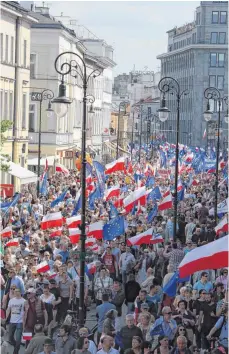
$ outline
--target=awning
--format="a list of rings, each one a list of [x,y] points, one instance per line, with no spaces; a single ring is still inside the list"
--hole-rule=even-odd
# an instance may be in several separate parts
[[[7,173],[16,177],[20,179],[20,183],[22,184],[26,184],[30,183],[37,182],[37,175],[23,167],[18,164],[16,164],[11,161],[8,162],[6,159],[1,156],[0,158],[1,158],[2,163],[7,165],[9,166],[9,170],[5,173]]]
[[[46,158],[48,162],[48,166],[53,166],[54,164],[55,159],[58,163],[58,157],[54,156],[49,156],[47,157],[41,158],[40,163],[41,166],[45,166],[46,164]],[[29,166],[38,166],[38,158],[34,158],[32,159],[28,159],[27,164]]]

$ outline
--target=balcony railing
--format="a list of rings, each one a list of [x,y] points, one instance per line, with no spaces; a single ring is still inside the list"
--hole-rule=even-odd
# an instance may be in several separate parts
[[[50,145],[64,145],[73,144],[73,133],[65,133],[47,132],[42,132],[41,135],[41,144]],[[39,140],[38,133],[38,132],[29,132],[29,144],[38,144],[38,138]]]

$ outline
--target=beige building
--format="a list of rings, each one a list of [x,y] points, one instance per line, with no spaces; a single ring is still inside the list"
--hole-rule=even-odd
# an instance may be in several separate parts
[[[11,120],[13,123],[12,128],[5,133],[7,140],[4,144],[1,154],[7,154],[15,163],[25,167],[27,166],[28,144],[29,106],[29,91],[24,86],[29,86],[30,80],[30,50],[31,24],[38,22],[33,16],[29,15],[29,12],[15,2],[7,1],[2,1],[0,4],[0,90],[0,120]],[[1,183],[10,183],[12,177],[7,174],[3,174],[1,178]]]

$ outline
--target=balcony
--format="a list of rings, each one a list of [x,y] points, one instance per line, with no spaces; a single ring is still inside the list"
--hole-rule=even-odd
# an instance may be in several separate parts
[[[66,133],[46,132],[42,132],[41,135],[41,144],[50,145],[55,145],[59,146],[73,144],[73,133]],[[38,144],[39,135],[38,132],[29,132],[29,144]]]

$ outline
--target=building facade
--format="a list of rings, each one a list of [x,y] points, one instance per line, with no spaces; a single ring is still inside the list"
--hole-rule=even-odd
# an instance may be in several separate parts
[[[28,11],[15,2],[2,1],[0,5],[0,60],[1,65],[0,88],[0,119],[12,121],[12,128],[5,133],[6,140],[0,154],[6,154],[14,162],[21,165],[23,168],[27,166],[28,147],[29,109],[28,111],[29,96],[29,92],[25,87],[30,85],[30,55],[31,33],[31,25],[38,21],[30,15]],[[10,183],[12,177],[7,174],[2,174],[2,183]]]
[[[182,90],[188,89],[190,94],[182,97],[180,109],[181,113],[180,120],[180,142],[185,144],[200,145],[204,145],[207,143],[203,139],[203,134],[206,127],[206,123],[203,118],[203,113],[206,109],[206,100],[204,97],[204,90],[210,86],[218,88],[223,95],[227,95],[228,79],[228,2],[202,1],[196,9],[195,18],[193,22],[180,27],[176,27],[168,31],[168,48],[167,52],[156,57],[161,60],[161,77],[169,76],[175,78],[179,83]],[[169,95],[167,105],[171,112],[169,115],[168,121],[163,124],[165,129],[170,130],[171,134],[168,135],[168,141],[175,142],[176,116],[176,104],[174,95]],[[213,119],[217,120],[217,106],[211,102],[211,108],[214,112]],[[223,131],[226,132],[225,127],[223,122]],[[223,111],[226,112],[226,107],[223,107]]]

